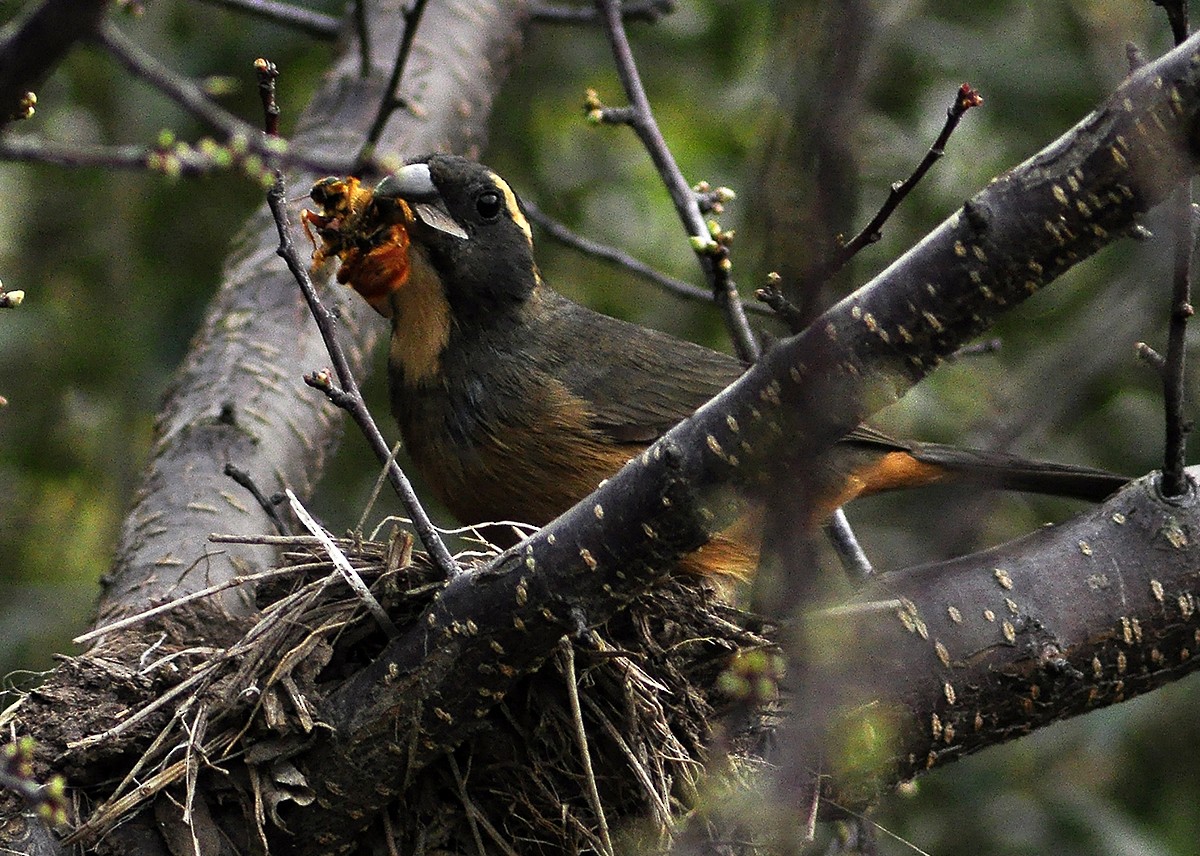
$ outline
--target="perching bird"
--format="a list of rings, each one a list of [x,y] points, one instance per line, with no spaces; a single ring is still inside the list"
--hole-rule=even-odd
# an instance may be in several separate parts
[[[312,198],[323,211],[306,213],[305,220],[322,240],[314,259],[339,258],[338,280],[354,287],[393,327],[389,358],[389,386],[392,408],[413,463],[444,505],[465,524],[512,520],[543,526],[587,495],[628,460],[739,377],[746,367],[731,356],[590,310],[559,295],[543,282],[534,258],[531,229],[516,195],[505,181],[485,166],[457,156],[433,155],[407,165],[368,190],[355,179],[326,178],[313,187]],[[895,440],[863,425],[833,446],[829,470],[839,473],[820,515],[857,496],[958,478],[1003,488],[1098,500],[1120,487],[1127,479],[1101,470],[1027,460],[1009,455]],[[759,536],[752,525],[735,526],[680,563],[685,569],[706,574],[745,576],[755,571]]]

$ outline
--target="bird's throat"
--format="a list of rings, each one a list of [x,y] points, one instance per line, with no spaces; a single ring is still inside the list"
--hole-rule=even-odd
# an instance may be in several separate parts
[[[391,295],[393,332],[389,356],[392,367],[401,369],[405,386],[422,386],[435,382],[439,378],[442,355],[450,339],[450,309],[440,280],[430,264],[423,247],[415,244],[410,247],[410,269],[407,283]]]

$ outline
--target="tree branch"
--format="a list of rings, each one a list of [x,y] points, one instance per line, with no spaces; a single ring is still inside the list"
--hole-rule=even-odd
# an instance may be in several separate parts
[[[726,324],[738,355],[745,362],[752,363],[759,357],[760,348],[750,328],[735,284],[731,276],[727,247],[714,240],[700,210],[696,194],[685,180],[653,116],[625,31],[621,3],[617,0],[596,0],[596,5],[608,34],[617,70],[630,106],[620,110],[596,109],[603,120],[628,124],[642,142],[660,175],[695,250],[703,272],[712,290],[713,296],[725,315]]]
[[[809,645],[836,646],[837,656],[819,656],[807,673],[799,706],[778,741],[783,769],[805,769],[795,747],[820,740],[827,787],[823,796],[851,809],[863,809],[888,787],[992,745],[1019,737],[1054,721],[1126,700],[1194,671],[1197,548],[1190,536],[1200,524],[1200,506],[1194,492],[1176,499],[1164,498],[1155,475],[1131,484],[1108,501],[1059,526],[1044,529],[985,552],[952,561],[890,573],[870,583],[845,606],[809,615],[802,634]],[[820,705],[840,736],[878,734],[875,744],[805,734],[804,709]],[[802,811],[793,791],[786,794],[793,819]],[[838,748],[853,746],[857,751],[840,755]]]
[[[278,0],[203,0],[205,2],[290,27],[318,39],[333,40],[339,34],[342,24],[341,19]]]
[[[284,820],[302,842],[317,829],[339,828],[349,838],[396,792],[380,782],[403,783],[435,758],[471,735],[516,679],[540,665],[582,614],[589,625],[601,623],[656,581],[677,557],[700,546],[736,516],[740,506],[730,487],[753,491],[764,472],[811,473],[829,445],[872,413],[894,400],[995,319],[1071,267],[1136,227],[1138,218],[1196,170],[1195,149],[1200,101],[1200,68],[1191,59],[1200,42],[1193,40],[1130,77],[1099,109],[1041,153],[1000,177],[869,284],[843,300],[804,332],[771,349],[745,376],[565,514],[478,573],[460,575],[446,587],[430,610],[374,662],[331,694],[323,712],[338,739],[318,744],[302,763],[318,800],[302,812],[289,812]],[[396,734],[408,735],[403,753],[394,751]]]

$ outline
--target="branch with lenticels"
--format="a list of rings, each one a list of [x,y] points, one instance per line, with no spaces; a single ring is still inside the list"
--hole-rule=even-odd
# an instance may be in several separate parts
[[[481,570],[452,580],[426,613],[372,663],[332,693],[324,710],[339,739],[317,744],[300,762],[317,794],[316,803],[283,818],[300,843],[315,829],[337,828],[352,838],[391,796],[375,787],[380,782],[401,783],[470,735],[517,678],[540,665],[572,628],[601,623],[660,577],[677,557],[702,545],[736,513],[731,487],[752,491],[759,477],[783,466],[800,474],[843,434],[901,395],[1000,315],[1103,247],[1137,228],[1138,218],[1196,172],[1200,77],[1196,38],[1129,77],[1103,105],[1039,154],[994,181],[877,278],[830,309],[805,332],[776,345],[741,379],[567,513]],[[1125,490],[1097,512],[1139,521],[1124,532],[1131,550],[1145,554],[1162,544],[1165,507],[1146,486]],[[919,711],[957,697],[956,680],[933,681],[938,699],[905,700],[905,711]],[[1083,671],[1071,652],[1040,646],[1045,667]],[[931,652],[918,666],[955,669],[957,651],[945,657],[918,633]],[[1182,527],[1199,525],[1191,500],[1171,506],[1169,516]],[[1055,604],[1010,599],[1027,615]],[[1159,599],[1151,596],[1141,626],[1152,623]],[[1180,581],[1156,578],[1162,591],[1172,591]],[[1063,528],[1044,537],[1071,539],[1075,531]],[[996,743],[1015,732],[996,729],[988,733]],[[1010,623],[1016,637],[1035,625]],[[411,735],[397,753],[394,734]],[[1139,506],[1122,504],[1139,490]],[[1074,695],[1063,712],[1078,709]],[[1175,549],[1190,550],[1186,537]]]

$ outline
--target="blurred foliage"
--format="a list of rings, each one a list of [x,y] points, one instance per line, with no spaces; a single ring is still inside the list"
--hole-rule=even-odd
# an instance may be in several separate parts
[[[893,181],[907,174],[937,133],[956,87],[966,80],[983,92],[985,105],[967,116],[941,161],[839,285],[859,285],[910,246],[983,184],[1068,129],[1122,79],[1127,40],[1154,56],[1169,46],[1166,24],[1152,3],[901,0],[861,4],[871,18],[851,35],[864,52],[863,85],[852,115],[833,117],[814,112],[811,95],[828,85],[825,34],[840,3],[681,0],[679,10],[657,25],[633,27],[634,51],[664,131],[689,180],[731,185],[740,194],[721,221],[740,230],[733,261],[744,293],[821,241],[866,221]],[[0,314],[0,436],[0,670],[46,667],[85,621],[147,451],[155,408],[218,280],[228,242],[262,193],[235,175],[182,183],[155,175],[0,166],[0,275],[7,287],[26,290],[25,306]],[[1135,340],[1162,344],[1166,304],[1165,247],[1153,243],[1109,249],[1018,310],[998,330],[1002,351],[949,364],[880,421],[897,434],[991,446],[1140,473],[1156,466],[1161,422],[1155,377],[1131,358]],[[1195,680],[1054,728],[920,780],[915,797],[888,799],[875,818],[926,851],[939,854],[1193,853],[1200,830],[1200,778],[1190,760],[1197,740]],[[696,264],[645,153],[626,129],[585,125],[581,108],[585,87],[595,87],[608,104],[623,102],[606,43],[594,29],[536,26],[496,109],[488,161],[546,211],[593,238],[616,244],[671,273],[699,283]],[[307,100],[329,48],[273,25],[201,5],[150,3],[144,16],[122,21],[127,33],[188,75],[235,75],[243,87],[222,102],[252,121],[259,113],[249,64],[260,55],[278,62],[285,121]],[[936,558],[1007,538],[1070,512],[1063,502],[940,491],[874,500],[851,512],[871,555],[885,568]],[[151,143],[163,127],[194,141],[206,131],[94,49],[79,49],[43,89],[34,120],[16,129],[60,140]],[[538,256],[548,282],[594,307],[726,348],[720,317],[712,309],[663,297],[651,287],[540,239]],[[773,199],[804,205],[811,166],[794,157],[795,182],[763,187],[770,162],[839,119],[852,123],[846,220],[763,245],[762,213]],[[337,527],[354,525],[375,477],[363,443],[349,438],[316,508]],[[881,853],[913,852],[881,833]],[[377,412],[385,413],[380,382],[373,383]],[[371,519],[398,507],[385,498]]]

